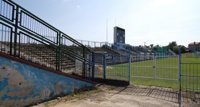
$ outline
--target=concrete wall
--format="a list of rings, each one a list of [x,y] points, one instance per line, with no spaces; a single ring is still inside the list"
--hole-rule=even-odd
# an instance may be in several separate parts
[[[88,87],[94,86],[94,84],[87,82],[78,80],[64,76],[49,72],[38,68],[21,63],[5,58],[0,56],[0,106],[7,107],[19,107],[37,103],[42,101],[47,100],[56,96],[65,94],[69,94],[74,92],[74,90],[83,88]]]

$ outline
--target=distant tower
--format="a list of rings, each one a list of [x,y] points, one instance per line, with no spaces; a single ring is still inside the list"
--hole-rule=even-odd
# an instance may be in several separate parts
[[[114,29],[114,45],[118,47],[116,48],[123,48],[123,47],[125,44],[125,29],[115,26]]]

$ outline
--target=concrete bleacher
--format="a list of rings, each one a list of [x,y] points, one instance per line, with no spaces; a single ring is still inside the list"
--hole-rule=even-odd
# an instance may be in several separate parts
[[[0,42],[0,52],[2,52],[8,54],[10,53],[10,46],[9,42]]]
[[[108,54],[119,55],[120,53],[111,49],[106,48],[96,47],[97,48],[92,48],[93,51],[98,52],[103,52]]]
[[[97,42],[93,41],[79,40],[82,43],[86,46],[91,49],[96,53],[98,53],[95,58],[98,63],[98,64],[102,64],[102,54],[106,54],[106,60],[107,64],[112,64],[125,63],[129,60],[126,59],[131,55],[132,59],[132,61],[139,61],[148,60],[152,59],[155,54],[155,51],[149,48],[142,46],[138,46],[124,45],[124,47],[119,48],[114,44],[113,44],[106,42]]]
[[[18,50],[17,52],[17,56],[23,59],[28,60],[35,63],[48,67],[55,69],[56,67],[56,50],[48,47],[48,46],[40,44],[28,43],[20,43],[22,44],[18,45],[17,49],[20,50],[20,54]],[[61,68],[63,72],[70,73],[71,69],[74,69],[75,67],[75,60],[63,54],[61,57]],[[2,53],[10,54],[10,47],[8,42],[0,42],[0,49]]]
[[[55,67],[56,63],[56,50],[48,48],[47,47],[43,45],[33,44],[25,44],[22,46],[20,46],[24,48],[20,50],[22,51],[20,52],[23,52],[30,57],[38,59],[42,60],[40,61],[49,62],[47,63]],[[61,65],[63,71],[67,72],[67,70],[69,70],[75,67],[75,60],[69,58],[69,57],[62,55],[61,58],[61,63],[62,67]]]

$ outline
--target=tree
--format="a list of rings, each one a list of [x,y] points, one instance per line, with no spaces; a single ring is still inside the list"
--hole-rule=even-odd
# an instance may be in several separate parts
[[[178,46],[174,46],[172,50],[174,52],[177,54],[179,54],[179,47]]]
[[[159,48],[162,48],[158,45],[157,45],[153,47],[154,52],[155,51],[159,50]]]
[[[154,46],[153,44],[150,44],[150,45],[151,50]]]
[[[174,50],[175,48],[173,47],[177,47],[177,45],[176,41],[173,41],[170,43],[169,44],[167,47],[171,50],[175,52]]]
[[[182,45],[179,45],[179,46],[181,53],[186,53],[186,47]]]

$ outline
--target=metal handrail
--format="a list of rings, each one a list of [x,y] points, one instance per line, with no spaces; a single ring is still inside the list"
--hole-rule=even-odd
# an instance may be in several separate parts
[[[49,24],[45,21],[33,14],[27,10],[16,3],[12,1],[8,0],[3,0],[3,1],[8,3],[11,4],[12,4],[20,8],[22,13],[23,12],[24,12],[28,14],[29,15],[31,15],[29,16],[36,20],[48,27],[55,31],[55,32],[59,32],[64,35],[62,36],[66,38],[68,39],[74,43],[76,43],[76,44],[85,48],[91,52],[92,52],[92,50],[88,48],[76,40],[72,38],[63,32],[59,30],[53,26]]]
[[[31,38],[43,44],[48,44],[48,45],[56,50],[56,59],[59,64],[60,61],[58,60],[60,60],[59,56],[63,53],[84,63],[90,65],[88,66],[93,65],[90,61],[90,59],[87,59],[85,56],[86,53],[88,53],[92,56],[93,53],[94,55],[94,52],[79,42],[63,32],[59,30],[53,26],[49,24],[45,21],[30,12],[16,3],[10,0],[1,0],[11,6],[12,7],[7,6],[13,10],[10,9],[10,11],[0,14],[0,22],[4,25],[9,26],[7,27],[11,28],[11,38],[9,42],[11,43],[10,47],[11,47],[10,51],[14,51],[14,55],[13,52],[10,52],[10,55],[17,57],[16,55],[17,51],[21,51],[19,50],[17,50],[17,44],[21,44],[17,42],[20,42],[20,34],[23,34],[30,38]],[[64,46],[62,45],[67,46],[66,44],[62,44],[59,42],[61,42],[60,38],[63,38],[71,42],[83,50],[83,55],[78,55],[76,52],[69,49],[63,49],[60,47]],[[56,38],[55,41],[48,38],[48,34],[52,35]],[[42,27],[45,32],[43,32],[40,28],[39,30],[36,28],[38,25]],[[56,65],[56,66],[60,66],[60,64]],[[12,16],[9,15],[12,14]],[[3,5],[5,4],[0,4]],[[2,9],[5,10],[7,9]],[[19,41],[16,40],[18,40],[19,38]],[[56,67],[59,68],[61,67]],[[31,22],[31,26],[30,24]]]

